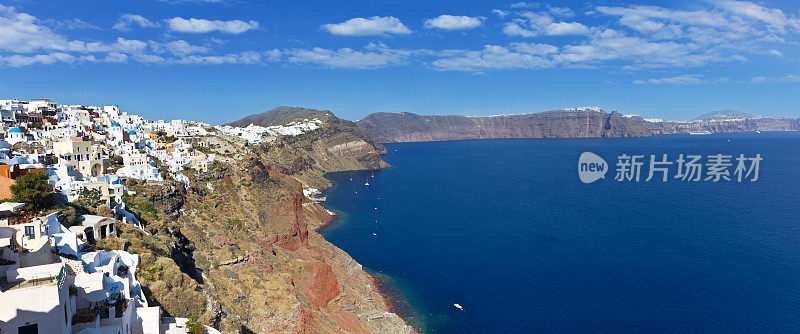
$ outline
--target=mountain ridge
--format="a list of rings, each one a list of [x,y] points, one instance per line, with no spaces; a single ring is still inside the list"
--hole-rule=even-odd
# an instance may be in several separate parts
[[[599,138],[644,137],[662,134],[700,132],[785,131],[800,131],[800,118],[791,118],[756,116],[732,110],[725,110],[708,113],[698,116],[708,120],[676,121],[666,121],[648,120],[636,115],[623,115],[615,111],[608,112],[596,107],[571,108],[524,114],[485,116],[440,115],[420,115],[406,112],[400,113],[373,113],[356,122],[366,134],[380,143],[512,138]]]
[[[747,113],[735,110],[724,109],[726,110],[719,110],[706,113],[698,116],[692,119],[692,121],[707,121],[714,120],[735,119],[758,118],[762,116],[757,116]]]

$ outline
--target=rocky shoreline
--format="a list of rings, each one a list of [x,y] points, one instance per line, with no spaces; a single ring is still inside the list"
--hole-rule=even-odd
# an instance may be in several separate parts
[[[366,272],[371,282],[370,286],[382,297],[387,310],[403,319],[406,324],[413,328],[413,333],[422,333],[424,332],[420,323],[414,319],[408,318],[413,316],[403,310],[408,308],[402,306],[409,304],[396,292],[386,284],[385,278]],[[314,228],[315,232],[323,234],[325,229],[338,222],[339,216],[335,214],[332,219],[328,220]],[[331,185],[320,190],[324,193],[334,187],[333,183],[327,175],[324,176],[331,182]],[[377,169],[361,169],[352,171],[365,171],[386,169],[393,167],[390,166]],[[335,212],[327,208],[320,204],[327,212]],[[346,253],[346,250],[341,250]]]
[[[406,324],[412,327],[414,333],[424,333],[423,325],[414,317],[414,313],[409,311],[410,303],[401,296],[395,288],[390,287],[385,278],[367,271],[366,274],[369,276],[372,283],[371,285],[383,298],[385,304],[388,311],[397,315],[404,320]],[[324,230],[339,222],[339,217],[337,214],[333,219],[315,228],[315,231],[324,235]],[[360,171],[379,170],[393,167],[386,167],[379,169],[373,169],[357,170]],[[322,189],[323,193],[333,188],[332,186]],[[325,208],[328,212],[334,212],[326,208]],[[343,248],[342,251],[347,252]]]

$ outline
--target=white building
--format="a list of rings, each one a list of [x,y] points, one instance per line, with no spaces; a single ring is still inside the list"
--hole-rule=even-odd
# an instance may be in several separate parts
[[[159,172],[158,168],[152,165],[147,156],[143,154],[138,153],[136,154],[129,154],[123,155],[123,161],[125,167],[121,168],[117,171],[117,175],[121,177],[126,177],[135,179],[146,180],[163,181],[163,179]]]
[[[8,130],[8,131],[6,135],[6,141],[12,146],[20,142],[26,142],[29,140],[28,139],[24,132],[18,127],[13,127]]]

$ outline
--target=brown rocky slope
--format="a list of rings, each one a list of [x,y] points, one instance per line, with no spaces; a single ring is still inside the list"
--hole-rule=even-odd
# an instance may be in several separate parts
[[[325,240],[315,229],[335,219],[328,211],[302,194],[303,187],[326,188],[332,184],[323,177],[325,173],[346,170],[388,168],[380,157],[381,146],[372,142],[351,122],[339,120],[332,113],[308,111],[325,118],[321,128],[302,135],[279,137],[260,145],[248,145],[245,141],[217,133],[207,138],[210,152],[219,154],[221,162],[213,163],[208,173],[185,171],[192,181],[188,188],[174,182],[145,183],[129,180],[127,186],[136,194],[127,198],[131,210],[148,222],[148,235],[132,228],[126,228],[119,243],[132,252],[141,254],[141,277],[148,299],[161,305],[169,315],[193,318],[229,333],[410,333],[413,329],[394,313],[378,290],[373,278],[350,256]]]

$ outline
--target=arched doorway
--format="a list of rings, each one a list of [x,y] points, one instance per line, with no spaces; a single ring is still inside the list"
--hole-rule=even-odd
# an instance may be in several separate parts
[[[102,168],[101,164],[97,163],[95,164],[93,164],[91,168],[91,175],[94,177],[100,176],[100,175],[102,172]]]

